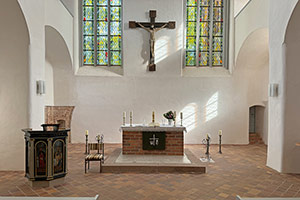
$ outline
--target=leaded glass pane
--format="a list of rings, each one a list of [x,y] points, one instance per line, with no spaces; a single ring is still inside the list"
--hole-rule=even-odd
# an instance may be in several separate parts
[[[110,5],[114,6],[118,5],[119,7],[121,4],[121,0],[110,0]]]
[[[107,0],[97,0],[97,6],[107,6]]]
[[[196,64],[196,52],[186,52],[186,65],[189,66],[195,66]]]
[[[208,66],[209,64],[209,53],[207,52],[200,52],[199,55],[199,65],[202,66]]]
[[[208,7],[201,7],[200,10],[200,22],[205,21],[209,21],[210,15],[210,8]]]
[[[187,21],[196,21],[197,15],[197,7],[187,7]]]
[[[113,35],[121,35],[121,23],[119,22],[111,22],[110,25],[110,34]]]
[[[223,65],[223,56],[222,52],[214,52],[212,56],[212,65],[214,66],[218,66]]]
[[[222,37],[214,37],[213,40],[213,51],[222,51],[223,49],[223,45],[222,47],[223,43],[222,45],[223,39]]]
[[[94,48],[94,36],[84,36],[83,41],[83,50],[93,50]]]
[[[94,7],[83,7],[83,19],[84,21],[89,20],[93,20],[94,18]]]
[[[196,22],[188,22],[187,25],[187,36],[196,36]]]
[[[200,6],[209,6],[210,4],[210,0],[199,0],[200,2]]]
[[[214,21],[223,21],[223,16],[222,18],[223,14],[222,11],[223,13],[223,9],[221,8],[214,8],[214,14],[213,12],[214,17]]]
[[[221,22],[214,22],[213,25],[213,36],[222,36],[223,34],[223,23]]]
[[[94,25],[93,21],[84,21],[83,24],[83,34],[86,35],[94,35],[94,28],[92,27],[94,27],[93,23]]]
[[[196,50],[196,37],[187,37],[186,49],[189,50],[193,51]]]
[[[111,15],[111,21],[120,21],[121,17],[121,7],[111,7],[111,11],[110,9]]]
[[[223,0],[214,0],[214,6],[223,6]]]
[[[197,0],[187,0],[187,6],[197,6]]]
[[[111,50],[121,50],[121,36],[114,36],[109,40],[111,40],[110,47]]]
[[[94,0],[83,0],[83,5],[86,6],[93,6],[94,4]]]
[[[207,22],[200,22],[200,36],[209,36],[209,23]]]
[[[200,37],[199,40],[199,50],[202,51],[209,51],[209,37]]]
[[[94,51],[83,51],[83,63],[89,65],[93,65],[94,63]]]
[[[111,65],[118,66],[122,65],[121,64],[121,52],[119,51],[111,51]]]
[[[97,56],[97,65],[108,65],[108,52],[106,51],[98,51]]]
[[[108,35],[108,22],[100,21],[98,21],[97,26],[97,35]]]
[[[108,37],[106,36],[98,36],[97,40],[98,44],[97,42],[98,46],[98,48],[96,49],[101,50],[108,50]]]
[[[107,21],[107,7],[97,7],[97,18],[98,20]]]

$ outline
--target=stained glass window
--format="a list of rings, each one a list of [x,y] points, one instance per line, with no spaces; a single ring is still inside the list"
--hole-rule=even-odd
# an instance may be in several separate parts
[[[122,0],[82,0],[82,35],[83,65],[104,66],[122,66]]]
[[[228,9],[228,5],[224,5],[230,2],[227,0],[186,0],[186,47],[185,62],[186,66],[199,66],[206,67],[224,66],[224,42],[226,37],[225,32],[224,19],[228,17],[225,16],[225,9]]]

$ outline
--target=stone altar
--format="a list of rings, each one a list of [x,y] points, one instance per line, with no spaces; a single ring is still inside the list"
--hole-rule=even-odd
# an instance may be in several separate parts
[[[130,126],[125,125],[121,127],[122,135],[122,153],[125,155],[184,155],[184,133],[186,130],[186,128],[181,126],[161,126],[159,127],[134,125]]]

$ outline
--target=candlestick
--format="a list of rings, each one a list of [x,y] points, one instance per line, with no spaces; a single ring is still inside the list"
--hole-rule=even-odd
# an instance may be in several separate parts
[[[130,126],[132,126],[133,113],[131,110],[130,115]]]
[[[85,148],[86,146],[85,150],[85,154],[88,154],[88,131],[87,129],[85,135],[86,139],[86,143]]]
[[[153,110],[152,115],[152,122],[155,123],[155,112]]]
[[[220,129],[219,134],[219,153],[222,154],[221,145],[222,147],[222,132]],[[221,133],[221,134],[220,135],[220,133]]]
[[[176,111],[174,111],[174,126],[176,126]]]
[[[126,118],[126,112],[123,112],[123,126],[125,126]]]
[[[181,125],[182,127],[183,125],[183,114],[184,113],[180,112]]]

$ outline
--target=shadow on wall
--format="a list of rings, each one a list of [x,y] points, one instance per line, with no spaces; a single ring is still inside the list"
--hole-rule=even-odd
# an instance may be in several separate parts
[[[61,34],[54,28],[50,26],[45,26],[45,34],[46,46],[45,44],[46,52],[46,75],[45,73],[46,81],[46,94],[45,96],[47,105],[65,106],[69,106],[71,101],[75,101],[71,92],[73,87],[72,85],[72,81],[74,78],[72,66],[72,61],[65,41]],[[63,94],[59,91],[64,91]]]
[[[0,48],[0,125],[1,132],[0,137],[0,170],[24,170],[24,140],[22,134],[21,129],[29,127],[29,116],[28,112],[29,108],[29,57],[28,59],[29,51],[28,49],[30,40],[29,37],[29,33],[25,18],[17,0],[0,1],[0,12],[2,16],[0,19],[0,26],[4,28],[0,28],[0,39],[1,43]]]

